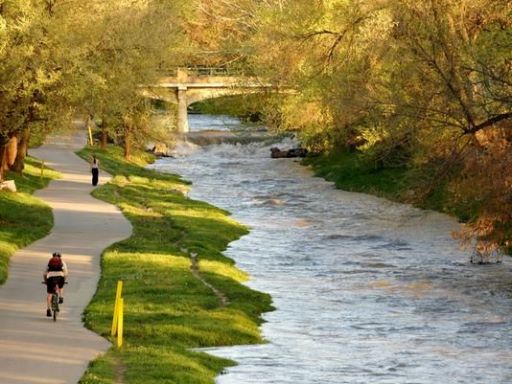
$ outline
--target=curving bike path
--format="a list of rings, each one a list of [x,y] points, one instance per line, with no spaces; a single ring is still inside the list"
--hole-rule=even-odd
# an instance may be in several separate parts
[[[54,227],[48,236],[15,253],[11,260],[8,280],[0,289],[0,384],[43,384],[78,383],[90,361],[110,347],[110,342],[83,327],[82,318],[83,311],[95,292],[100,273],[100,255],[107,246],[130,236],[132,230],[130,224],[116,207],[93,198],[90,194],[92,189],[89,165],[73,153],[86,144],[86,134],[82,130],[69,135],[54,137],[41,147],[30,151],[31,155],[44,160],[46,165],[60,172],[63,178],[51,182],[49,187],[34,194],[52,207],[54,216]],[[65,287],[64,303],[56,323],[46,316],[46,290],[41,283],[43,270],[51,254],[55,250],[61,251],[70,271],[69,282]],[[108,180],[108,175],[100,171],[100,185]]]

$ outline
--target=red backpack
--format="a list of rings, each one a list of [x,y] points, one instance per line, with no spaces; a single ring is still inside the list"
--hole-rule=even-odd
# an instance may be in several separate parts
[[[51,271],[62,271],[63,267],[63,263],[61,259],[58,257],[52,257],[49,261],[48,266],[48,270]]]

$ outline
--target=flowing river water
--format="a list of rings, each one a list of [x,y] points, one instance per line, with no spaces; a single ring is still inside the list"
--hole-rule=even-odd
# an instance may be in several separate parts
[[[512,265],[507,259],[501,264],[478,266],[469,263],[469,251],[461,251],[450,234],[460,226],[448,216],[403,205],[366,195],[335,190],[333,184],[312,176],[312,172],[293,159],[271,159],[268,145],[261,143],[244,145],[219,144],[204,147],[186,146],[180,157],[159,160],[153,168],[182,175],[193,183],[190,197],[206,201],[230,211],[235,219],[249,226],[252,232],[231,244],[226,254],[251,276],[249,287],[271,294],[276,310],[265,314],[262,332],[268,344],[210,349],[209,353],[233,359],[239,363],[217,378],[218,384],[293,384],[370,384],[439,384],[466,383],[499,384],[512,383]],[[190,116],[191,131],[238,125],[236,119],[208,116]]]

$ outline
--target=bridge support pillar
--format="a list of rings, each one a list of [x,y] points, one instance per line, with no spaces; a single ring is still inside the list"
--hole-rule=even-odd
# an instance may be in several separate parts
[[[187,89],[186,87],[179,87],[177,92],[178,106],[178,110],[177,127],[179,133],[188,133],[189,131],[188,119],[187,104],[187,99],[186,95]]]

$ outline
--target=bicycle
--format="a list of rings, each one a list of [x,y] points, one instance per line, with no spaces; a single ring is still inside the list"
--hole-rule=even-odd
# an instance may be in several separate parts
[[[59,294],[58,283],[56,279],[52,279],[53,285],[53,292],[51,298],[51,308],[52,316],[54,323],[57,319],[57,315],[59,311],[60,313],[59,300],[60,296]],[[42,283],[46,285],[47,283],[43,281]],[[67,282],[63,283],[67,285]]]

